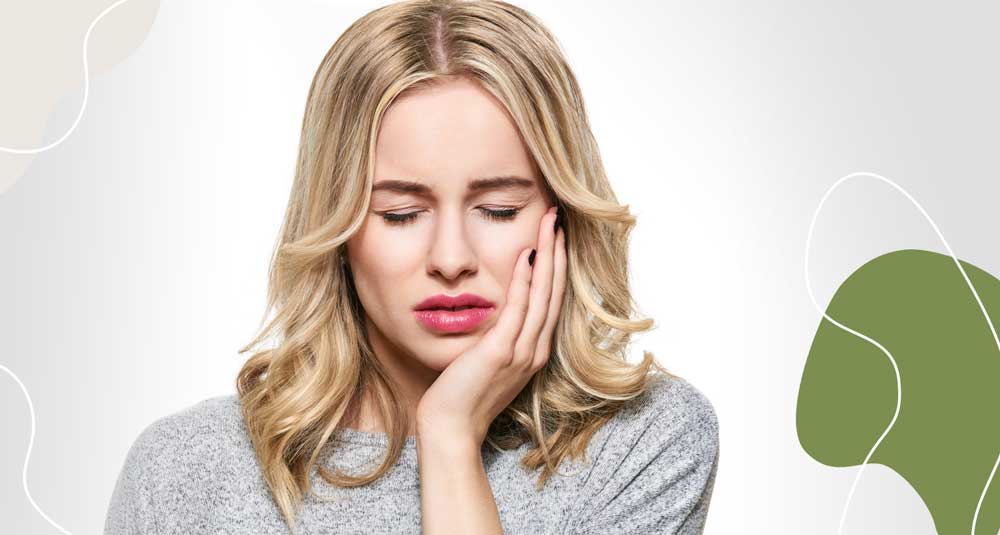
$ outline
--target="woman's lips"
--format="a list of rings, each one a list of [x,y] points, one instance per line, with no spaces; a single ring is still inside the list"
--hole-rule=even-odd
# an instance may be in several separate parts
[[[495,307],[472,307],[459,310],[436,309],[414,310],[415,317],[427,328],[437,333],[455,333],[471,330],[485,320],[493,311]]]

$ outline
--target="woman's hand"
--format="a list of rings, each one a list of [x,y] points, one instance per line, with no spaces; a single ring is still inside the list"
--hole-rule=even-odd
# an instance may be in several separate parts
[[[554,228],[557,212],[553,206],[541,219],[534,263],[529,265],[530,248],[524,251],[518,257],[505,304],[495,325],[472,347],[464,352],[443,371],[422,397],[416,411],[417,432],[424,430],[438,436],[472,441],[477,445],[481,445],[492,422],[510,403],[524,387],[530,378],[547,363],[551,348],[552,336],[560,310],[566,279],[566,259],[564,230]]]

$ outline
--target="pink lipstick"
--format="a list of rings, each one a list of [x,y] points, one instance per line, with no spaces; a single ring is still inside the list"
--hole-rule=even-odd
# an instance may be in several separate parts
[[[457,333],[471,330],[488,318],[495,308],[495,304],[475,294],[464,293],[457,296],[449,296],[441,294],[427,298],[414,307],[414,313],[418,321],[431,331],[438,333]]]

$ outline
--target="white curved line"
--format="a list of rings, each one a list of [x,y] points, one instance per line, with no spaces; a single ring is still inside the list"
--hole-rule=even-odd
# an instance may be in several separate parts
[[[87,58],[87,48],[90,35],[97,22],[113,9],[129,0],[119,0],[103,10],[91,23],[86,32],[83,43],[84,90],[84,96],[82,105],[76,119],[67,132],[54,142],[42,147],[27,149],[22,149],[0,146],[0,151],[15,154],[36,154],[50,149],[58,145],[70,135],[75,129],[82,117],[88,100],[89,92],[89,70]]]
[[[28,489],[27,480],[27,470],[35,434],[35,415],[34,408],[27,390],[19,378],[8,368],[0,363],[0,369],[11,376],[21,389],[28,404],[31,425],[28,445],[22,472],[22,483],[24,491],[29,501],[38,513],[61,532],[66,535],[71,535],[71,534],[47,516],[38,506],[33,499]]]
[[[89,97],[89,68],[87,58],[87,48],[90,35],[95,25],[108,13],[129,0],[118,0],[118,1],[104,9],[91,23],[86,32],[83,43],[84,91],[84,99],[76,119],[67,132],[54,142],[42,147],[31,149],[19,149],[0,146],[0,151],[16,154],[34,154],[48,150],[58,145],[70,135],[75,129],[82,117]],[[39,514],[54,527],[65,535],[73,535],[53,520],[41,510],[32,497],[27,484],[27,471],[35,435],[36,418],[33,404],[27,389],[15,373],[0,363],[0,369],[10,375],[18,385],[23,393],[28,404],[30,419],[30,431],[29,440],[22,472],[22,483],[23,489],[30,503]]]
[[[815,308],[829,321],[839,327],[875,345],[886,354],[893,366],[895,372],[897,385],[897,402],[894,415],[889,424],[867,454],[855,477],[843,509],[838,529],[838,535],[842,532],[844,522],[849,505],[864,468],[880,443],[894,425],[901,407],[901,384],[899,371],[896,361],[884,347],[876,341],[843,325],[827,315],[817,302],[810,286],[808,265],[810,244],[814,226],[820,211],[827,198],[840,184],[854,177],[865,176],[878,179],[894,187],[913,203],[930,224],[939,237],[967,283],[984,315],[999,350],[1000,350],[1000,340],[987,311],[974,287],[961,264],[935,223],[919,203],[901,187],[892,181],[877,174],[863,171],[849,174],[841,178],[829,188],[821,200],[813,216],[806,239],[805,258],[805,280],[808,294]],[[1000,462],[1000,454],[997,461],[993,466],[978,502],[972,522],[971,534],[975,535],[976,526],[982,503]]]

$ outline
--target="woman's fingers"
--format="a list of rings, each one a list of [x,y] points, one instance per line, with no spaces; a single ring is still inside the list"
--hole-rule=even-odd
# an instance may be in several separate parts
[[[531,368],[536,371],[544,367],[548,360],[551,352],[551,341],[561,310],[567,275],[567,260],[565,246],[565,232],[561,228],[556,232],[553,256],[553,266],[552,289],[548,305],[546,320],[541,332],[537,348]]]
[[[554,237],[554,224],[556,217],[556,212],[554,208],[546,212],[540,223],[538,235],[538,249],[534,262],[531,280],[529,303],[524,322],[515,345],[515,360],[521,364],[526,369],[531,366],[537,348],[539,337],[547,316],[552,288]]]
[[[532,248],[523,250],[516,262],[513,276],[507,292],[506,302],[495,325],[488,334],[486,342],[497,351],[513,356],[512,349],[524,323],[529,304],[529,294],[532,277],[532,266],[528,263]]]

